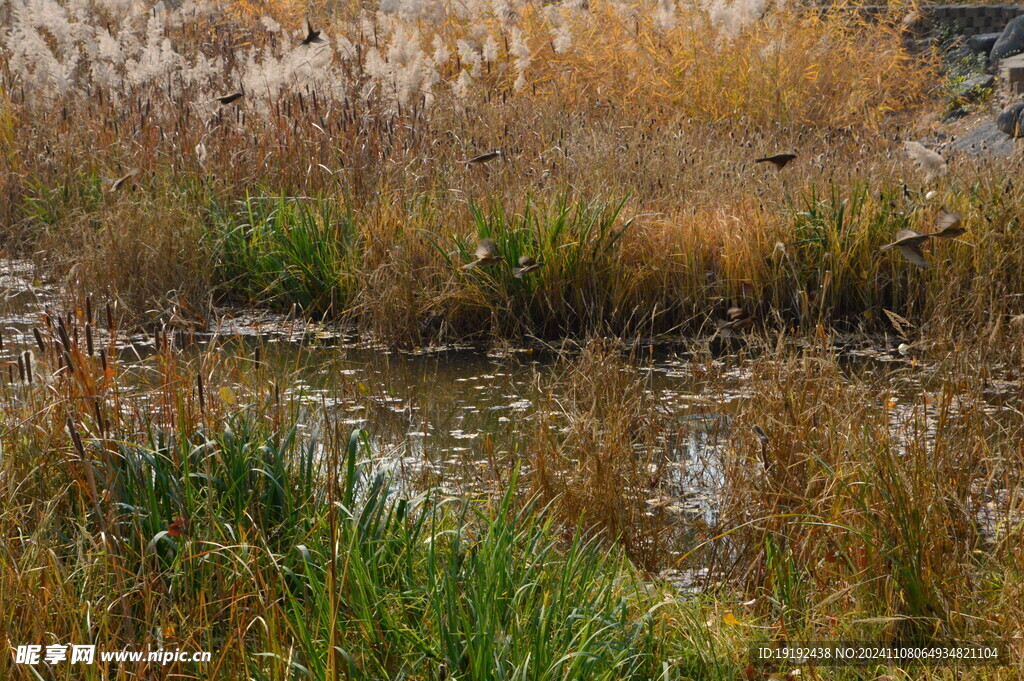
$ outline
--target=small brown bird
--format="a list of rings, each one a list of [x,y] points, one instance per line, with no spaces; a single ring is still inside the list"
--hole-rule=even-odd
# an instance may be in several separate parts
[[[736,307],[732,307],[727,310],[726,319],[717,321],[717,328],[719,332],[726,336],[736,332],[741,332],[752,327],[754,322],[753,316],[742,308]]]
[[[302,45],[318,44],[323,44],[327,42],[325,39],[321,38],[321,30],[314,30],[307,16],[303,22],[303,29],[306,33],[306,37],[301,42]]]
[[[768,458],[768,450],[770,442],[770,438],[761,426],[755,424],[752,426],[752,430],[758,438],[760,443],[760,454],[763,465],[766,472],[771,472],[773,462]]]
[[[477,267],[490,267],[500,262],[502,258],[498,250],[497,245],[493,239],[485,238],[480,240],[475,252],[476,260],[461,267],[462,271],[468,271]]]
[[[238,91],[239,92],[235,92],[214,98],[222,105],[227,105],[232,103],[238,100],[244,96],[242,92]]]
[[[485,153],[469,159],[466,163],[470,165],[483,164],[502,156],[502,152],[499,149],[491,152]]]
[[[884,252],[897,247],[903,255],[908,261],[917,266],[922,268],[926,268],[930,267],[924,256],[921,246],[925,242],[933,235],[929,234],[921,234],[913,230],[906,229],[897,232],[895,241],[880,247],[879,252]]]
[[[959,213],[943,208],[935,222],[935,231],[929,236],[943,238],[955,238],[967,232],[966,228],[962,226],[962,217]]]
[[[521,278],[525,275],[530,273],[540,268],[544,263],[529,256],[521,256],[518,260],[519,267],[513,269],[513,275],[517,278]]]
[[[773,164],[777,170],[781,170],[789,163],[795,159],[798,155],[791,153],[781,153],[757,159],[756,158],[755,163],[762,163],[767,162]]]
[[[139,168],[132,168],[123,176],[113,180],[109,180],[110,186],[109,192],[113,193],[119,190],[123,186],[139,174]]]

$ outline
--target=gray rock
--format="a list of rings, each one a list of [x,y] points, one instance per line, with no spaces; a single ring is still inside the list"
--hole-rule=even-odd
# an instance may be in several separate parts
[[[950,111],[941,119],[941,123],[946,124],[960,119],[970,115],[970,111],[962,107],[960,107]]]
[[[977,60],[977,52],[973,50],[966,44],[960,44],[948,50],[944,56],[946,62],[954,65],[958,65],[967,62],[972,62]]]
[[[967,40],[967,46],[975,53],[988,55],[992,50],[1002,33],[986,33],[970,36]]]
[[[991,75],[982,73],[974,73],[954,85],[951,89],[951,93],[953,96],[969,102],[979,100],[989,92],[995,86],[995,77]]]
[[[1024,16],[1020,16],[1010,21],[992,48],[990,55],[991,59],[995,61],[1019,54],[1024,53]]]
[[[952,143],[953,147],[963,151],[971,156],[980,157],[1007,157],[1014,153],[1017,143],[1012,139],[998,130],[995,120],[989,117],[982,120],[975,126],[966,132],[958,136]]]
[[[996,126],[999,131],[1011,137],[1015,138],[1024,136],[1024,107],[1024,103],[1017,103],[1007,108],[996,117]]]

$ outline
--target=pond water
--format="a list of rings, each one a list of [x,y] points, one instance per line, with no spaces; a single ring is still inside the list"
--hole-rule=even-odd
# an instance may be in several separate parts
[[[267,376],[280,381],[292,399],[308,405],[311,420],[326,407],[338,423],[369,431],[380,467],[392,471],[400,485],[438,487],[452,494],[483,494],[494,490],[518,462],[524,462],[532,437],[542,425],[566,429],[566,416],[560,408],[567,354],[541,347],[490,352],[467,347],[398,352],[362,343],[336,330],[254,311],[225,311],[214,326],[201,332],[178,333],[172,342],[184,356],[193,356],[210,348],[258,362]],[[652,406],[673,425],[657,441],[667,462],[660,472],[660,485],[647,502],[661,513],[678,514],[714,526],[717,519],[716,491],[722,483],[721,456],[731,427],[730,404],[757,398],[749,384],[751,359],[743,353],[693,356],[673,347],[652,345],[634,349],[624,367],[635,373]],[[894,345],[860,342],[836,349],[847,372],[867,380],[888,376],[892,398],[892,428],[895,439],[921,405],[920,395],[929,381],[942,380],[927,365],[902,354]],[[43,309],[57,310],[56,289],[34,281],[31,265],[9,261],[0,267],[0,328],[3,334],[3,359],[14,363],[18,353],[34,347],[32,327],[42,326]],[[156,340],[143,335],[118,338],[121,365],[138,368],[135,381],[144,390],[147,363],[152,364]],[[995,379],[985,409],[1017,418],[1014,395],[1020,396],[1020,381]],[[924,427],[934,428],[935,419],[925,404]]]

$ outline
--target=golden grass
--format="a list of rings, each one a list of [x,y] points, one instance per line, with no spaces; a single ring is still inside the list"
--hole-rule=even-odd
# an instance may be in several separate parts
[[[756,604],[757,622],[790,633],[812,627],[818,640],[850,636],[850,622],[859,622],[872,637],[937,636],[1011,641],[1024,616],[1008,599],[1020,586],[1022,423],[1020,417],[992,408],[994,386],[989,372],[976,370],[981,356],[972,352],[932,353],[927,370],[913,362],[889,371],[870,371],[872,360],[836,357],[831,350],[789,350],[785,343],[766,338],[749,347],[758,358],[711,362],[699,355],[686,366],[706,384],[692,410],[675,415],[645,403],[643,381],[621,363],[620,355],[599,342],[587,347],[559,379],[568,394],[553,408],[568,418],[564,431],[544,423],[529,447],[533,486],[567,522],[620,540],[642,564],[709,570],[707,582],[733,594],[737,588]],[[668,513],[665,509],[692,491],[669,472],[693,436],[714,443],[717,453],[707,464],[716,470],[710,525],[703,514]],[[745,375],[740,388],[749,398],[737,399],[727,377],[735,371]],[[1009,642],[1017,666],[1022,652],[1018,641]],[[691,460],[685,470],[698,470],[702,464]],[[1013,394],[1017,386],[998,383]]]
[[[208,299],[265,303],[278,299],[273,291],[240,287],[221,264],[232,255],[216,252],[217,229],[247,228],[232,207],[247,195],[312,197],[350,213],[358,233],[356,265],[329,310],[388,342],[410,344],[456,337],[549,336],[606,331],[624,335],[696,332],[713,328],[716,316],[733,304],[749,307],[768,325],[812,328],[820,323],[850,330],[887,330],[886,308],[913,320],[939,337],[952,325],[991,330],[1023,310],[1013,293],[1021,252],[1010,239],[1021,192],[1001,181],[1017,163],[960,161],[936,201],[965,212],[971,234],[930,253],[940,266],[928,273],[911,272],[897,257],[878,257],[875,250],[902,226],[927,229],[936,209],[898,189],[932,190],[898,155],[899,139],[912,135],[914,116],[927,109],[938,74],[933,55],[908,55],[894,22],[864,23],[855,12],[773,11],[730,38],[701,11],[679,9],[674,27],[661,26],[646,4],[631,15],[597,2],[589,11],[556,10],[574,38],[572,49],[555,52],[549,10],[527,5],[515,23],[533,46],[527,87],[515,92],[509,28],[493,17],[477,28],[451,14],[437,26],[411,25],[423,45],[437,32],[451,51],[462,36],[495,37],[499,52],[462,99],[439,84],[432,108],[415,105],[397,111],[372,98],[333,102],[308,92],[281,95],[263,115],[250,103],[217,110],[207,123],[198,114],[208,93],[194,89],[175,97],[159,88],[59,100],[28,96],[8,73],[5,140],[13,172],[5,175],[0,212],[11,226],[9,248],[40,254],[60,277],[76,265],[84,285],[116,294],[138,320],[180,298],[179,313],[202,317]],[[550,218],[559,202],[620,201],[631,226],[607,261],[574,278],[541,271],[525,293],[491,277],[461,277],[450,257],[478,236],[470,208],[498,206],[510,218],[532,211]],[[126,240],[106,223],[173,201],[185,229],[138,229]],[[330,34],[349,37],[364,57],[345,67],[358,74],[378,41],[351,29],[354,14],[319,12]],[[171,31],[180,51],[204,49],[227,59],[237,47],[228,41],[205,42],[206,26],[200,23]],[[269,42],[250,8],[239,6],[239,18],[218,18],[220,29],[248,36],[258,48]],[[135,189],[113,196],[99,192],[101,176],[118,177],[132,167],[142,171]],[[750,163],[754,157],[785,149],[797,150],[801,156],[781,173]],[[298,7],[276,4],[265,9],[290,27],[299,25]],[[465,167],[463,160],[498,147],[505,157],[485,166]],[[571,302],[559,293],[564,287],[610,293]],[[439,75],[449,85],[459,70],[450,61]],[[113,235],[83,248],[82,234]],[[153,268],[153,280],[122,275]]]

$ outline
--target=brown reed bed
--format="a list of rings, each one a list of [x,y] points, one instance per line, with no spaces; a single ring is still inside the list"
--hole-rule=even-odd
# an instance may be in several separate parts
[[[738,303],[804,325],[810,317],[843,326],[883,328],[883,305],[917,320],[957,317],[955,306],[925,311],[920,281],[895,262],[875,259],[873,250],[898,227],[931,220],[928,208],[898,195],[901,185],[930,189],[893,151],[916,113],[927,107],[937,74],[932,56],[906,54],[894,23],[858,24],[853,15],[772,11],[735,33],[703,12],[681,13],[672,28],[644,10],[628,23],[604,5],[557,19],[528,8],[511,27],[487,24],[500,49],[467,92],[445,92],[397,106],[381,87],[371,96],[340,96],[323,81],[300,79],[275,93],[250,92],[237,104],[218,106],[211,96],[236,87],[230,79],[247,57],[231,37],[243,35],[277,59],[289,56],[288,38],[246,17],[203,19],[164,29],[180,54],[223,59],[224,71],[203,84],[176,79],[98,89],[88,98],[75,91],[42,93],[24,87],[28,76],[9,63],[3,67],[6,173],[0,211],[10,225],[7,249],[38,254],[55,274],[119,299],[142,322],[150,310],[202,319],[209,300],[269,305],[350,320],[389,343],[416,344],[453,338],[550,337],[606,331],[623,336],[712,328],[718,310]],[[454,262],[482,231],[541,230],[565,205],[621,202],[621,224],[631,225],[612,249],[585,269],[543,269],[523,291],[501,278],[461,278]],[[269,238],[255,258],[278,270],[280,277],[238,277],[238,269],[254,269],[227,235],[252,235],[250,197],[313,202],[315,212],[352,225],[351,244],[329,258],[295,250],[295,240]],[[337,49],[323,73],[367,88],[376,77],[370,53],[383,51],[382,35],[352,34],[345,15],[331,22]],[[978,262],[961,247],[950,271],[931,278],[962,282],[965,296],[995,304],[991,320],[1013,314],[1015,305],[977,288]],[[515,34],[526,40],[549,34],[555,21],[578,37],[574,49],[548,47],[531,53],[527,87],[516,86]],[[966,211],[979,240],[1007,227],[1008,216],[977,220],[984,205],[959,182],[941,186],[943,201]],[[981,169],[964,160],[959,176],[987,178],[991,193],[1018,196],[998,180],[1013,164]],[[799,160],[777,175],[751,163],[754,158],[783,148],[800,150]],[[1004,289],[1017,252],[1010,248],[1006,260],[982,263],[981,280]],[[453,48],[470,27],[454,19],[438,28],[438,43]],[[462,56],[438,68],[439,82],[452,83],[470,69]],[[856,202],[859,213],[851,223],[835,224],[841,201]],[[468,167],[465,160],[493,148],[504,152],[496,162]],[[511,246],[563,248],[579,234],[557,244],[539,244],[540,233]],[[116,192],[103,182],[134,169],[141,171]],[[288,26],[298,20],[279,7],[270,13]],[[557,292],[568,287],[587,294],[571,302]],[[343,45],[351,44],[355,59],[340,57]]]
[[[1021,415],[997,406],[1021,393],[1019,374],[978,373],[976,356],[954,351],[927,354],[928,359],[879,370],[872,360],[843,357],[826,348],[794,350],[767,340],[748,348],[756,357],[707,364],[705,398],[688,413],[670,414],[644,402],[643,384],[601,340],[585,348],[564,378],[573,386],[558,408],[571,416],[565,429],[544,423],[531,447],[531,484],[569,524],[619,539],[639,563],[703,576],[695,580],[714,594],[744,593],[749,602],[739,619],[775,630],[784,639],[813,630],[812,639],[938,638],[1003,640],[1020,655],[1015,635],[1023,614],[1005,599],[1020,588],[1021,476]],[[690,456],[681,442],[712,442],[710,465],[713,513],[689,515],[675,503],[693,492],[671,473],[673,464]],[[745,375],[740,399],[725,385],[724,376],[738,370]],[[687,470],[700,469],[701,462],[688,460]],[[699,356],[690,369],[702,372]]]

